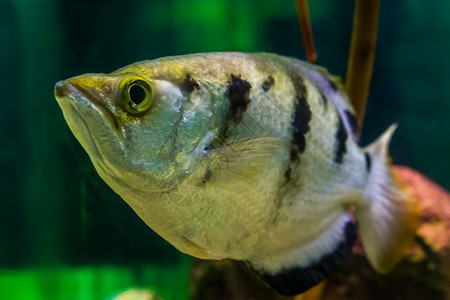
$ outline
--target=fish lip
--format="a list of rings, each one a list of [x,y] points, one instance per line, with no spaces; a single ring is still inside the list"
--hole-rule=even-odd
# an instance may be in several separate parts
[[[75,93],[80,94],[89,101],[103,113],[111,128],[115,131],[119,138],[123,143],[124,137],[121,125],[116,119],[112,113],[106,106],[102,101],[87,89],[76,83],[69,80],[64,81],[60,81],[56,84],[55,89],[55,97],[63,97],[68,95],[63,93],[63,91]]]
[[[124,138],[121,130],[115,130],[111,123],[114,122],[113,116],[99,100],[94,97],[94,101],[81,91],[66,81],[60,81],[56,83],[54,93],[57,101],[63,110],[64,116],[66,117],[63,106],[69,106],[72,117],[79,126],[80,130],[84,132],[83,139],[77,138],[82,145],[86,150],[91,157],[91,152],[95,158],[94,166],[96,161],[105,174],[116,174],[104,157],[101,153],[98,143],[98,141],[94,140],[94,136],[91,131],[90,127],[87,123],[85,118],[79,109],[78,105],[75,104],[77,97],[81,97],[91,104],[104,117],[103,120],[107,120],[112,130],[118,133],[116,134],[120,146],[118,147],[123,148]],[[91,93],[88,94],[93,97]]]

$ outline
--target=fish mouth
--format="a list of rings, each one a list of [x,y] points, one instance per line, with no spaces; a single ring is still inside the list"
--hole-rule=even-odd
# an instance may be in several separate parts
[[[115,124],[116,122],[111,112],[95,97],[85,89],[77,85],[77,87],[66,81],[59,81],[55,86],[54,94],[57,101],[63,112],[64,117],[69,127],[76,138],[89,155],[100,175],[101,176],[113,176],[118,173],[113,162],[109,161],[111,157],[120,158],[123,150],[124,138],[122,133]],[[106,139],[110,139],[110,142],[105,143]]]
[[[96,107],[104,117],[109,124],[111,128],[115,131],[119,138],[123,141],[124,139],[123,133],[120,124],[113,115],[110,110],[106,108],[106,105],[91,92],[89,90],[74,82],[68,81],[60,81],[56,83],[54,93],[57,100],[71,95],[75,96],[81,96],[89,101],[92,105]]]

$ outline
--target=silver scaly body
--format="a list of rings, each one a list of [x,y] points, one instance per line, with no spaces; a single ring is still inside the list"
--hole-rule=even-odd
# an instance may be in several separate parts
[[[385,151],[392,129],[371,148],[361,149],[356,143],[357,128],[353,110],[336,80],[323,69],[295,59],[271,54],[207,53],[164,58],[133,64],[109,74],[86,74],[57,84],[55,92],[69,126],[90,156],[99,174],[136,212],[150,227],[180,250],[193,256],[216,259],[229,258],[246,261],[280,292],[290,294],[303,291],[322,279],[308,277],[312,271],[325,274],[349,253],[355,237],[349,206],[354,205],[367,215],[368,225],[375,218],[369,210],[372,195],[383,185],[391,185]],[[139,76],[151,85],[153,101],[148,111],[131,114],[122,109],[120,83],[130,76]],[[293,269],[302,271],[300,278],[306,282],[303,287],[284,286],[282,274],[292,275]],[[384,264],[387,269],[396,262],[396,258]],[[371,169],[379,170],[373,179]],[[374,265],[382,265],[376,256]],[[399,191],[398,198],[406,201]],[[364,230],[369,228],[362,219]]]

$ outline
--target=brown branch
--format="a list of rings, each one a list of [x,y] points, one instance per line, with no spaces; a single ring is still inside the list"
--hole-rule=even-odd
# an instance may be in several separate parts
[[[311,25],[307,0],[295,0],[296,8],[298,17],[303,38],[305,47],[306,54],[308,62],[315,63],[317,59],[317,55],[315,50],[312,30]]]
[[[347,71],[346,86],[346,90],[351,101],[355,109],[359,126],[362,128],[372,72],[375,50],[378,22],[380,0],[356,0],[351,44]]]

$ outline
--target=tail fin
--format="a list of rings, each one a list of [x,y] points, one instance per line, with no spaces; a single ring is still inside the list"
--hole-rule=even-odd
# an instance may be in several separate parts
[[[366,159],[370,168],[370,172],[368,180],[363,196],[363,201],[356,208],[356,212],[359,223],[362,241],[369,261],[376,271],[383,274],[390,271],[412,245],[415,233],[420,221],[420,216],[418,207],[416,202],[407,195],[401,188],[393,176],[390,165],[390,160],[388,156],[388,147],[393,133],[397,126],[392,124],[380,138],[370,145],[365,148]]]

